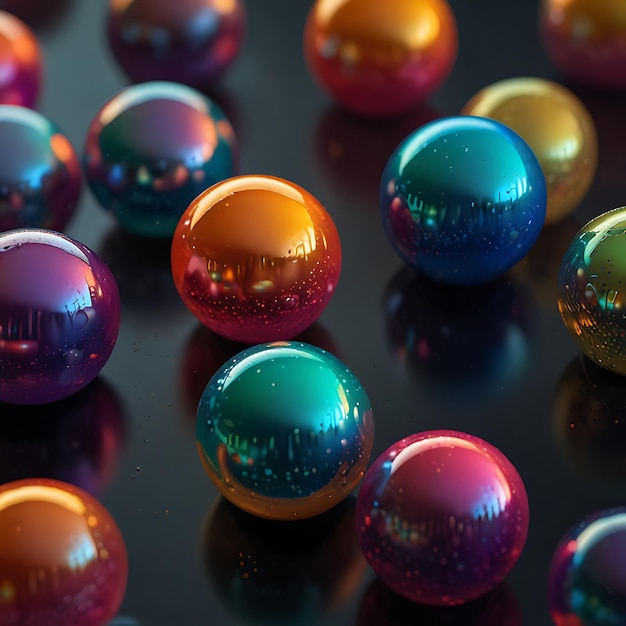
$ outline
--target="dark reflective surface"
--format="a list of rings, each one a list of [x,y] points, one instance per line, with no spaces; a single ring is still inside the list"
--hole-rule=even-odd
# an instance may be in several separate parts
[[[372,125],[338,112],[308,73],[302,54],[302,31],[311,1],[274,0],[270,3],[247,1],[248,27],[238,58],[209,89],[235,127],[240,149],[238,173],[277,175],[302,186],[319,199],[335,222],[342,243],[342,274],[330,303],[311,330],[320,336],[298,339],[330,350],[356,374],[370,398],[376,422],[373,458],[402,437],[431,428],[463,430],[487,440],[508,456],[524,481],[531,505],[527,545],[505,581],[516,602],[502,601],[502,614],[463,606],[454,612],[430,610],[368,591],[375,574],[356,562],[352,542],[336,528],[348,528],[349,511],[338,526],[313,519],[310,526],[275,531],[264,583],[245,589],[237,561],[214,559],[216,583],[208,582],[202,531],[208,510],[220,503],[196,453],[195,412],[200,395],[211,376],[241,346],[217,338],[199,324],[177,296],[169,270],[169,244],[123,234],[90,193],[82,194],[66,232],[94,250],[109,266],[120,287],[122,315],[118,342],[101,375],[117,396],[115,403],[97,391],[85,404],[85,410],[63,416],[43,410],[42,420],[25,418],[21,411],[0,411],[0,469],[5,479],[28,473],[60,473],[92,489],[118,521],[129,551],[129,584],[117,623],[157,626],[213,623],[223,626],[244,626],[260,622],[298,624],[306,606],[317,626],[353,626],[357,624],[458,624],[551,626],[546,590],[549,564],[560,537],[589,512],[623,504],[622,408],[626,403],[622,382],[574,364],[580,353],[558,315],[555,284],[562,255],[579,226],[603,211],[625,204],[623,164],[626,160],[625,98],[567,84],[589,109],[599,135],[599,167],[591,188],[570,218],[543,230],[528,255],[500,281],[477,290],[448,289],[427,284],[405,268],[384,233],[379,214],[378,189],[384,163],[403,137],[430,118],[457,114],[476,91],[498,80],[518,74],[563,80],[541,46],[538,29],[539,0],[504,4],[496,0],[451,0],[459,31],[459,55],[449,78],[420,109],[400,118]],[[110,51],[106,33],[109,7],[107,2],[8,0],[0,6],[18,11],[39,34],[45,61],[45,83],[37,109],[61,128],[73,146],[83,146],[90,122],[102,105],[130,81]],[[240,531],[228,514],[212,544],[219,548],[264,543],[264,527],[251,518],[247,528],[255,537],[245,544],[232,539]],[[270,575],[282,566],[282,584],[274,585]],[[121,433],[116,424],[120,405],[124,418]],[[428,343],[429,360],[417,347]]]

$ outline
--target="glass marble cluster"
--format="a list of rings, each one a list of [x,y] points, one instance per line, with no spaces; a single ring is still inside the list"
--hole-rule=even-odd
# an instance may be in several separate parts
[[[374,424],[371,406],[367,394],[353,373],[333,355],[312,345],[298,342],[273,342],[248,348],[229,360],[213,376],[202,395],[197,412],[197,439],[199,454],[208,476],[224,497],[239,508],[263,518],[289,520],[312,517],[330,509],[347,497],[361,480],[368,464],[373,444]]]
[[[598,140],[594,122],[588,110],[576,95],[564,86],[545,79],[529,77],[517,77],[499,81],[482,89],[473,96],[463,108],[461,113],[494,119],[504,124],[519,134],[528,144],[538,159],[546,179],[547,191],[546,224],[558,221],[571,212],[581,201],[594,179],[598,158]]]
[[[594,513],[586,517],[566,533],[557,546],[550,566],[548,589],[548,597],[551,616],[556,626],[611,626],[626,623],[626,580],[623,563],[626,556],[626,508],[621,507]]]
[[[80,197],[82,174],[79,160],[69,140],[54,123],[36,111],[20,106],[0,105],[0,232],[21,228],[44,228],[60,231],[64,229],[73,215]]]
[[[380,455],[368,469],[358,494],[355,518],[360,545],[366,558],[383,583],[400,595],[422,604],[444,606],[462,604],[485,594],[502,581],[517,561],[525,544],[529,520],[528,500],[523,482],[516,469],[503,453],[487,442],[475,436],[455,431],[438,430],[414,434],[395,443]]]
[[[181,82],[205,90],[232,64],[242,47],[245,31],[245,4],[242,0],[133,0],[109,0],[108,36],[111,51],[121,67],[134,82],[161,80]]]
[[[94,379],[109,359],[117,339],[120,325],[120,296],[115,280],[107,266],[86,246],[60,233],[39,229],[22,229],[0,234],[0,401],[17,404],[42,404],[68,397],[84,387]]]
[[[125,543],[118,527],[111,515],[93,496],[70,484],[56,480],[36,478],[6,483],[0,486],[0,623],[40,626],[47,625],[103,626],[117,614],[125,595],[128,573],[128,559]]]
[[[0,11],[0,66],[2,70],[0,74],[0,104],[6,104],[32,107],[36,104],[41,88],[43,69],[43,60],[40,44],[34,32],[21,20],[8,11]]]
[[[581,84],[596,88],[617,91],[626,88],[626,4],[621,0],[544,0],[540,4],[540,33],[546,52],[552,61],[569,79]]]
[[[558,306],[564,324],[583,353],[597,364],[613,372],[626,375],[626,319],[624,315],[624,285],[626,281],[626,206],[599,215],[582,227],[570,244],[562,260],[558,281]]]
[[[127,87],[113,96],[95,115],[89,127],[84,150],[85,175],[92,191],[102,206],[111,212],[123,229],[136,234],[153,237],[171,237],[183,212],[194,198],[208,187],[232,175],[236,156],[236,142],[234,129],[219,106],[195,89],[177,83],[156,81]]]
[[[450,73],[456,59],[458,43],[456,20],[447,0],[387,0],[383,2],[376,0],[316,0],[309,11],[304,30],[304,54],[310,71],[319,84],[346,110],[363,116],[382,117],[404,114],[419,107],[429,95],[443,83]]]
[[[209,188],[192,202],[182,216],[173,237],[171,254],[173,279],[181,298],[187,307],[203,324],[216,333],[231,340],[251,344],[296,337],[318,318],[332,297],[340,275],[342,257],[340,239],[332,218],[317,199],[304,189],[293,183],[273,176],[248,175],[230,178]]]
[[[383,172],[380,185],[380,207],[385,231],[398,254],[408,264],[435,281],[453,285],[475,285],[487,283],[502,275],[526,255],[538,237],[545,221],[547,197],[545,178],[536,156],[526,142],[510,128],[494,120],[470,116],[455,116],[435,120],[420,127],[406,137],[391,155]]]

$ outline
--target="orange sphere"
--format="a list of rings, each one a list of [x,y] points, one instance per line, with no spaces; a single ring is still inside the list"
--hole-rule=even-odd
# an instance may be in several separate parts
[[[3,484],[0,488],[0,624],[21,624],[31,626],[69,625],[76,626],[102,626],[117,614],[125,593],[128,571],[127,551],[120,531],[109,513],[94,497],[74,486],[52,479],[27,479]]]
[[[320,84],[346,109],[360,115],[378,117],[399,115],[417,107],[448,77],[456,59],[458,41],[456,21],[452,10],[446,0],[344,0],[316,0],[307,17],[304,34],[304,54],[311,72]]]
[[[192,202],[180,219],[172,241],[172,273],[177,290],[188,309],[208,328],[222,336],[235,341],[252,344],[293,338],[310,326],[319,316],[330,300],[339,278],[342,258],[340,240],[333,220],[316,198],[294,183],[273,176],[247,175],[227,179],[209,188]]]

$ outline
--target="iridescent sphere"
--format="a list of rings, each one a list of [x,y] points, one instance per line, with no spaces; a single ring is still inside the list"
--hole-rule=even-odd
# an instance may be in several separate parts
[[[546,50],[553,63],[570,79],[592,87],[610,90],[623,90],[626,86],[626,4],[621,0],[542,0],[540,7],[540,33]]]
[[[208,88],[233,62],[241,49],[245,32],[245,5],[243,0],[167,0],[110,0],[110,10],[108,24],[108,39],[114,56],[121,67],[134,82],[164,80],[180,82],[199,88]]]
[[[513,464],[494,446],[475,436],[455,431],[437,430],[411,435],[390,446],[368,469],[359,492],[355,517],[360,544],[366,558],[383,583],[402,596],[423,604],[443,606],[461,604],[485,594],[503,580],[520,556],[526,540],[529,520],[528,500],[523,482]]]
[[[192,88],[170,82],[152,82],[127,87],[112,97],[93,118],[87,134],[84,155],[86,177],[95,196],[104,208],[111,211],[123,229],[141,235],[155,237],[171,237],[182,214],[192,200],[208,187],[232,175],[236,148],[234,129],[220,108],[208,98]]]
[[[551,616],[556,626],[609,626],[626,623],[626,576],[623,565],[626,554],[626,508],[622,507],[594,513],[586,517],[566,533],[557,546],[549,569],[548,596]]]
[[[94,497],[74,486],[60,481],[39,478],[22,480],[3,484],[0,488],[0,623],[30,626],[47,626],[64,624],[76,626],[102,626],[116,615],[125,595],[128,572],[127,552],[122,535],[112,516]]]
[[[564,323],[580,349],[595,363],[613,372],[626,375],[626,319],[624,315],[624,286],[626,282],[626,207],[621,207],[597,216],[580,229],[572,241],[563,258],[558,281],[558,306]]]
[[[374,427],[372,411],[367,394],[355,376],[341,361],[321,348],[298,342],[276,342],[247,348],[225,363],[211,379],[202,395],[197,412],[197,445],[204,468],[217,489],[234,505],[257,516],[277,520],[290,520],[315,516],[330,509],[349,495],[363,477],[373,447]]]
[[[598,161],[598,140],[594,122],[586,107],[570,90],[554,82],[539,78],[521,77],[503,80],[492,84],[477,92],[462,109],[462,114],[490,118],[503,123],[519,134],[528,144],[535,154],[543,170],[547,186],[546,224],[560,220],[578,205],[593,181]]]
[[[450,73],[456,59],[458,42],[456,20],[447,0],[387,0],[383,3],[378,0],[316,0],[310,10],[306,21],[304,35],[304,52],[306,61],[313,76],[324,89],[344,108],[359,115],[379,117],[403,114],[417,107],[444,82]]]
[[[181,217],[172,241],[172,271],[175,284],[185,305],[209,329],[231,340],[250,344],[282,339],[292,339],[307,328],[320,316],[333,294],[340,275],[342,257],[340,239],[333,220],[318,200],[307,191],[291,182],[271,176],[249,175],[231,178],[215,185],[196,198]]]
[[[33,31],[21,20],[7,11],[0,11],[0,69],[0,103],[30,107],[35,105],[41,88],[43,59],[39,42]]]
[[[81,243],[59,233],[36,229],[0,233],[0,401],[18,404],[40,404],[55,401],[72,395],[94,379],[106,363],[116,342],[120,325],[120,300],[118,288],[110,271],[94,252]]]
[[[380,204],[384,227],[393,246],[404,261],[435,281],[458,285],[475,285],[487,283],[503,274],[525,256],[540,234],[545,218],[547,192],[544,176],[537,158],[526,142],[514,131],[497,121],[469,116],[456,116],[436,120],[420,127],[403,140],[389,158],[381,179]]]
[[[37,112],[20,106],[0,105],[0,232],[20,228],[45,228],[62,231],[74,213],[80,196],[82,177],[80,162],[70,142],[55,124]]]

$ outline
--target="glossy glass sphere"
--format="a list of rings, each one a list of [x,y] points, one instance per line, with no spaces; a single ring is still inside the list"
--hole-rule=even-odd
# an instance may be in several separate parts
[[[383,583],[399,594],[415,602],[441,606],[461,604],[485,594],[503,580],[520,556],[526,540],[529,518],[528,500],[523,482],[513,464],[494,446],[475,436],[455,431],[437,430],[415,434],[398,441],[381,454],[367,471],[359,492],[355,517],[360,544],[366,558]]]
[[[544,46],[553,63],[571,80],[596,88],[611,90],[623,90],[626,86],[626,4],[620,0],[542,0],[540,7],[540,31]]]
[[[282,339],[292,339],[307,328],[320,316],[333,294],[339,278],[342,260],[340,239],[333,220],[318,200],[307,191],[291,182],[271,176],[248,175],[231,178],[213,186],[196,198],[181,217],[172,241],[172,271],[175,284],[185,305],[201,322],[213,331],[231,340],[251,344]]]
[[[72,217],[80,197],[82,174],[79,160],[70,142],[55,124],[37,112],[20,106],[0,105],[0,232],[20,228],[45,228],[62,231]]]
[[[110,514],[93,496],[70,484],[50,479],[27,479],[3,484],[0,488],[0,623],[30,626],[47,626],[64,624],[76,626],[102,626],[115,616],[125,595],[128,572],[127,552],[121,532]]]
[[[626,508],[621,507],[594,513],[588,516],[566,533],[557,546],[550,566],[548,596],[551,616],[556,626],[610,626],[624,623],[626,619],[626,579],[623,564],[626,553]]]
[[[309,69],[316,80],[344,108],[359,115],[379,117],[403,114],[417,107],[445,81],[455,63],[458,46],[456,20],[447,0],[388,0],[384,2],[377,0],[316,0],[309,11],[304,30],[304,53]]]
[[[597,216],[580,229],[572,241],[563,258],[558,281],[558,307],[564,323],[579,347],[591,360],[603,367],[619,374],[626,375],[626,319],[623,312],[624,302],[624,285],[626,278],[626,207],[621,207]]]
[[[32,107],[36,104],[41,88],[43,69],[43,58],[39,42],[33,31],[21,20],[8,11],[0,11],[0,66],[2,70],[0,74],[0,104],[7,104]]]
[[[85,143],[84,160],[86,177],[94,194],[104,208],[111,211],[123,229],[140,235],[156,237],[171,237],[183,212],[194,198],[208,187],[232,175],[236,150],[234,129],[219,107],[199,92],[183,85],[167,82],[152,82],[127,87],[116,94],[100,109],[91,122]]]
[[[503,274],[526,255],[538,237],[544,224],[546,208],[546,185],[541,167],[530,147],[517,133],[497,121],[469,116],[456,116],[436,120],[420,127],[403,140],[391,155],[383,172],[380,187],[380,205],[384,227],[393,246],[404,261],[435,281],[458,285],[475,285],[487,283]]]
[[[245,32],[245,5],[243,0],[178,0],[174,3],[169,0],[109,0],[108,38],[112,52],[121,67],[134,82],[161,80],[181,82],[198,88],[207,88],[231,65],[241,49]]]
[[[330,353],[309,344],[297,342],[274,342],[248,348],[229,360],[212,377],[202,395],[197,412],[197,439],[199,453],[207,474],[223,496],[236,506],[259,517],[287,520],[312,517],[330,509],[350,494],[363,477],[373,447],[374,427],[371,405],[364,389],[351,371]]]
[[[117,339],[120,323],[120,296],[115,280],[105,264],[88,248],[81,243],[59,233],[37,229],[23,229],[0,234],[0,401],[18,404],[40,404],[55,401],[72,395],[93,380],[107,362]]]
[[[598,140],[594,122],[587,109],[577,96],[564,86],[544,79],[529,77],[507,79],[491,84],[475,94],[463,108],[461,113],[494,119],[508,126],[522,137],[534,152],[543,170],[547,186],[546,224],[558,221],[571,212],[581,201],[594,179],[598,158]]]

